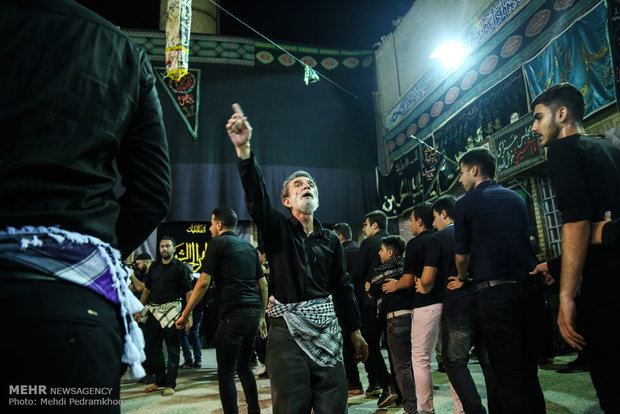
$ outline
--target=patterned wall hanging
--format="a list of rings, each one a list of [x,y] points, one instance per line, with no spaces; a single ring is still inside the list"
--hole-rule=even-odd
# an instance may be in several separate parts
[[[201,69],[189,69],[187,75],[176,81],[166,76],[166,70],[163,68],[156,68],[157,77],[172,100],[177,111],[181,116],[194,140],[198,140],[198,132],[199,120],[198,115],[200,99],[200,87]]]

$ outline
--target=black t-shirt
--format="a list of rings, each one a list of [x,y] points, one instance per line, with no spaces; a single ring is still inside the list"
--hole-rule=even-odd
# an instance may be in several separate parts
[[[603,140],[584,135],[575,134],[555,141],[548,147],[548,160],[549,174],[556,189],[558,208],[562,213],[562,218],[564,223],[586,220],[595,222],[603,219],[605,211],[611,211],[614,219],[620,218],[620,149]],[[620,267],[620,242],[605,245],[589,245],[586,261],[584,265],[581,292],[581,299],[601,304],[617,300],[617,293],[620,288],[620,279],[617,274]]]
[[[434,234],[434,230],[430,229],[424,231],[407,243],[404,268],[404,274],[411,274],[421,278],[424,266],[426,250]],[[439,278],[431,290],[428,294],[414,293],[413,307],[417,308],[443,302],[442,288],[443,284]]]
[[[218,300],[218,318],[231,310],[244,307],[260,306],[260,297],[257,284],[258,280],[264,277],[257,250],[248,242],[231,231],[219,235],[209,242],[206,254],[204,271],[213,277],[216,285]]]
[[[498,279],[519,280],[527,280],[530,271],[534,269],[537,263],[529,238],[529,226],[526,206],[524,200],[515,192],[500,185],[493,181],[482,181],[476,188],[457,200],[455,207],[455,254],[470,254],[470,264],[475,282]]]
[[[448,278],[451,276],[457,276],[457,271],[455,262],[454,243],[454,226],[450,225],[433,235],[426,250],[425,261],[424,265],[438,268],[439,272],[435,284],[443,283],[444,291],[444,302],[443,313],[450,315],[455,315],[466,310],[470,307],[471,296],[476,292],[472,283],[466,283],[461,289],[453,290],[449,290],[445,287],[449,282]]]
[[[184,263],[174,258],[173,258],[170,263],[164,264],[159,260],[152,264],[145,278],[145,286],[150,292],[149,302],[155,304],[162,304],[181,299],[189,291],[193,290],[190,271]]]

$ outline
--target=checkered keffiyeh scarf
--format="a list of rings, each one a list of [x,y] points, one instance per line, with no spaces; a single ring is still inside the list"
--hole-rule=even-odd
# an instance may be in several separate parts
[[[374,269],[374,275],[370,282],[371,286],[376,287],[381,291],[381,286],[387,278],[399,279],[403,275],[404,267],[404,256],[393,256],[379,266]],[[379,296],[377,299],[377,307],[378,313],[381,309],[383,296]]]
[[[180,300],[176,301],[161,304],[149,304],[150,309],[149,310],[153,315],[159,322],[162,328],[167,328],[172,327],[177,319],[178,319],[182,312],[182,305]]]
[[[282,304],[271,295],[267,312],[270,318],[283,317],[293,338],[303,351],[316,363],[321,366],[334,366],[338,361],[342,361],[342,348],[343,340],[331,296],[301,302]]]
[[[121,261],[120,252],[96,237],[68,231],[55,227],[41,227],[26,226],[19,229],[10,226],[0,232],[0,242],[3,246],[0,250],[0,258],[23,264],[36,271],[83,286],[104,297],[119,308],[125,331],[122,361],[129,365],[130,373],[136,378],[144,377],[145,373],[141,364],[145,359],[143,334],[137,323],[133,320],[132,315],[142,310],[143,306],[129,289],[131,271]]]

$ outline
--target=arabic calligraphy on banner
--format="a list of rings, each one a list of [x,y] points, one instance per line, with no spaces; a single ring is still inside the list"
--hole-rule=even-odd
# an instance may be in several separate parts
[[[532,132],[533,115],[530,113],[517,121],[494,134],[492,138],[493,146],[493,151],[497,158],[497,178],[502,179],[522,170],[545,160],[544,152],[540,146],[538,138]]]
[[[405,156],[395,161],[391,173],[387,176],[382,176],[376,169],[377,187],[377,193],[379,197],[380,206],[389,218],[397,217],[424,199],[424,186],[422,178],[422,164],[420,146],[411,151]]]
[[[192,266],[193,272],[200,273],[203,268],[208,242],[212,239],[209,230],[208,232],[209,223],[191,222],[169,222],[160,224],[158,231],[158,237],[165,235],[172,236],[175,240],[175,258]]]

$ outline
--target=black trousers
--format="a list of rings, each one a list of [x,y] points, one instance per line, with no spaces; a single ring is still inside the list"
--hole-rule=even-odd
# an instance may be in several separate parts
[[[224,414],[238,414],[237,393],[235,382],[235,371],[239,377],[245,395],[248,408],[248,414],[256,414],[260,412],[256,382],[250,366],[250,360],[252,356],[256,339],[261,312],[259,306],[249,308],[240,308],[226,313],[218,322],[215,335],[216,355],[218,367],[218,377],[220,396]]]
[[[0,310],[3,316],[3,328],[7,334],[0,343],[0,354],[3,358],[2,372],[4,401],[9,403],[9,412],[120,413],[120,391],[122,339],[119,315],[114,305],[99,295],[82,286],[62,281],[26,280],[9,279],[8,271],[0,269]],[[97,390],[98,394],[59,395],[52,393],[60,387]],[[15,405],[26,400],[34,401],[37,405]],[[92,406],[84,400],[96,400]]]
[[[504,414],[525,412],[534,414],[545,413],[545,402],[538,378],[538,359],[540,352],[541,317],[544,307],[544,299],[541,285],[523,281],[512,284],[504,284],[483,289],[478,292],[478,316],[479,324],[488,353],[491,375],[484,375],[487,382],[489,413],[500,412]]]
[[[165,387],[175,388],[178,371],[180,356],[180,341],[178,331],[174,324],[170,327],[162,328],[159,322],[150,312],[144,325],[145,343],[145,351],[148,364],[156,378],[155,383],[160,386]],[[162,340],[165,341],[168,360],[166,365],[162,344]]]
[[[376,306],[364,306],[361,310],[362,324],[361,331],[362,335],[368,344],[368,357],[365,363],[365,368],[369,377],[369,383],[372,378],[384,389],[393,383],[392,377],[389,372],[386,365],[381,352],[380,343],[381,330],[377,316]]]
[[[606,413],[620,413],[620,395],[618,391],[619,381],[617,376],[620,371],[620,359],[618,355],[618,341],[613,339],[612,333],[617,323],[617,315],[620,310],[617,302],[613,303],[605,302],[595,303],[591,301],[586,304],[578,304],[577,319],[577,331],[583,335],[586,342],[583,353],[601,408]]]

